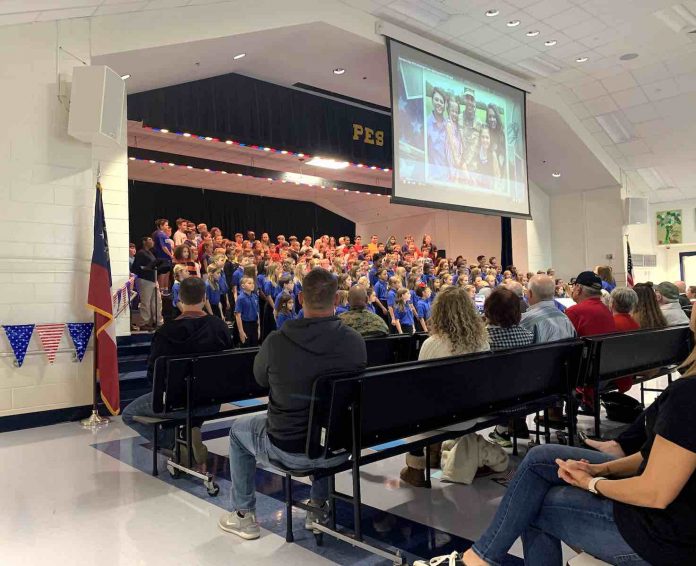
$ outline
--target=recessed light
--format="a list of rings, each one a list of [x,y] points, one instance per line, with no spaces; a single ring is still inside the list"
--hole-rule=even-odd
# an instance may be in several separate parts
[[[556,40],[549,40],[545,41],[544,45],[548,47],[554,46],[558,43],[557,42]]]
[[[168,165],[171,167],[174,167],[175,165],[175,164],[170,162]]]
[[[211,137],[205,137],[205,141],[211,141],[214,139]]]
[[[154,164],[157,162],[154,160],[149,160],[149,163]]]
[[[234,60],[238,60],[244,58],[246,55],[246,53],[239,53],[233,57]]]
[[[583,63],[588,61],[589,60],[588,57],[578,57],[577,59],[576,57],[576,62],[579,63]]]
[[[516,27],[520,25],[520,20],[512,20],[507,22],[507,27]]]
[[[620,56],[620,60],[625,61],[629,61],[635,59],[639,57],[639,53],[628,53]]]
[[[485,14],[488,17],[494,17],[498,15],[500,13],[498,9],[490,9],[486,11]]]
[[[342,75],[347,71],[343,68],[336,68],[333,70],[333,74],[338,75]]]
[[[137,158],[133,157],[129,157],[129,160],[133,161],[134,160]]]
[[[169,130],[167,129],[160,129],[160,133],[169,133]]]
[[[188,164],[187,169],[193,169],[193,167],[189,165]]]
[[[186,132],[182,134],[184,135],[182,136],[187,137],[191,137],[191,134]]]
[[[558,178],[561,177],[561,173],[559,172],[553,172],[552,175],[554,178]]]
[[[125,75],[121,75],[122,80],[126,80],[130,78],[131,78],[131,74],[123,74]]]
[[[231,145],[234,143],[230,140],[226,140],[225,144],[226,143],[227,145]]]
[[[540,36],[540,31],[536,30],[531,30],[526,33],[526,36],[531,37],[537,37],[539,34]]]

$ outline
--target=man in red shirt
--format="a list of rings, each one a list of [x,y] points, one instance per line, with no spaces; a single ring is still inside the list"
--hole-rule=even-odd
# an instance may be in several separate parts
[[[572,298],[577,304],[567,309],[565,313],[572,323],[579,337],[606,334],[616,332],[616,324],[612,313],[601,300],[602,281],[598,275],[591,271],[586,271],[579,274],[571,283],[573,285]],[[594,415],[594,389],[577,387],[578,392],[583,395],[582,410],[585,414]]]

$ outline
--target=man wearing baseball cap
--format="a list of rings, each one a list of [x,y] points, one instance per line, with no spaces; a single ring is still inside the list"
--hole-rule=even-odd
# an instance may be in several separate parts
[[[657,285],[655,289],[656,297],[662,312],[666,319],[669,327],[689,323],[689,319],[682,309],[679,300],[679,288],[673,283],[665,281]]]
[[[616,331],[615,323],[611,311],[601,302],[602,281],[598,275],[591,271],[584,271],[571,281],[573,285],[572,298],[577,304],[567,309],[565,313],[571,321],[579,337],[610,333]]]

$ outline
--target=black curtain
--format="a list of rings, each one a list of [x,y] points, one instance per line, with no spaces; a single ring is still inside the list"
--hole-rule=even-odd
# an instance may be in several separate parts
[[[310,202],[274,198],[136,181],[130,180],[129,188],[130,241],[137,244],[142,237],[154,232],[154,221],[158,218],[167,218],[175,231],[175,220],[180,217],[188,219],[196,223],[206,223],[209,227],[218,226],[225,236],[230,238],[237,232],[255,231],[257,236],[268,231],[273,241],[278,234],[295,235],[300,239],[308,235],[315,239],[324,234],[355,237],[355,224],[347,219]]]
[[[512,233],[511,218],[507,217],[501,217],[501,259],[500,264],[504,269],[513,264]]]

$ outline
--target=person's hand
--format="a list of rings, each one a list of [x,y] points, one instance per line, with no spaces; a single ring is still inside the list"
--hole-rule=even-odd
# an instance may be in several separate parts
[[[242,344],[246,343],[247,339],[247,337],[244,331],[240,329],[239,333],[239,337]]]
[[[396,326],[396,321],[397,323],[396,319],[392,319],[391,322],[392,326]]]
[[[556,463],[559,467],[557,476],[570,485],[580,488],[584,490],[588,490],[590,481],[594,476],[589,473],[588,466],[592,466],[586,461],[566,460],[556,459]]]
[[[573,462],[578,468],[593,477],[601,476],[605,476],[609,475],[608,465],[607,463],[597,464],[591,464],[587,459],[583,459],[579,460],[566,460],[567,463]]]

